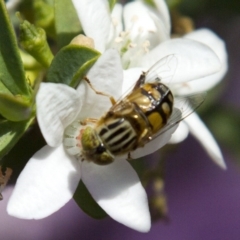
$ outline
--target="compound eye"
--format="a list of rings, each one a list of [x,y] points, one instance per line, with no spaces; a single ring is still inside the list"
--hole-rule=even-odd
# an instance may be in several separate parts
[[[102,142],[96,149],[96,154],[101,154],[106,151],[106,149],[103,144]]]

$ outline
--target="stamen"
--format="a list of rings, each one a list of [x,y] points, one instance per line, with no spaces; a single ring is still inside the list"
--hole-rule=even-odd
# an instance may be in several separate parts
[[[136,15],[134,15],[131,20],[132,23],[130,24],[129,29],[120,32],[117,37],[114,38],[110,44],[110,46],[118,50],[122,60],[122,64],[124,69],[126,69],[130,67],[133,67],[137,65],[140,58],[144,55],[149,52],[150,45],[150,41],[146,38],[149,36],[149,32],[148,32],[143,28],[145,27],[140,25],[136,22],[139,21],[139,17]],[[112,19],[115,30],[118,23],[116,19]],[[133,34],[136,33],[136,30],[138,30],[137,34]],[[138,29],[135,27],[139,26]]]
[[[120,32],[120,37],[124,38],[129,35],[129,31],[124,31]]]
[[[123,38],[121,37],[116,37],[114,41],[117,43],[119,43],[123,42]]]
[[[134,48],[138,45],[134,43],[130,43],[129,46],[129,48]]]
[[[148,53],[149,52],[150,42],[151,41],[145,40],[142,45],[143,48],[145,53]]]
[[[139,17],[136,15],[135,15],[131,18],[131,22],[134,23],[137,21],[138,21]]]

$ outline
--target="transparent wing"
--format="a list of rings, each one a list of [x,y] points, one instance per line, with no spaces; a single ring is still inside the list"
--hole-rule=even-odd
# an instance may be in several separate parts
[[[136,79],[136,83],[135,83],[118,99],[117,100],[115,105],[116,105],[120,102],[130,93],[136,88],[140,87],[143,83],[148,82],[153,82],[160,81],[167,84],[171,82],[176,71],[178,60],[176,56],[177,55],[171,54],[173,55],[168,55],[157,62],[146,72],[143,72],[139,77],[139,79]],[[112,106],[110,110],[112,110],[116,107]]]
[[[170,55],[169,55],[161,59],[152,66],[146,73],[145,83],[146,82],[153,82],[160,81],[167,84],[171,82],[175,74],[177,68],[178,62],[177,56],[174,54]]]
[[[171,128],[177,124],[196,110],[204,101],[206,97],[206,92],[201,92],[199,93],[182,97],[175,97],[174,100],[174,108],[171,116],[169,120],[162,130],[156,135],[154,135],[153,139],[167,131]]]

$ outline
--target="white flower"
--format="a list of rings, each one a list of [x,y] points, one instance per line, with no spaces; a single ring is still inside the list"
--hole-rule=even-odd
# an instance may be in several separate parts
[[[126,69],[134,67],[141,67],[146,70],[162,58],[171,54],[179,54],[178,65],[177,71],[172,81],[174,94],[180,96],[208,90],[215,86],[220,81],[221,81],[227,70],[227,54],[224,43],[221,39],[208,29],[201,29],[188,34],[182,38],[174,39],[170,39],[171,24],[168,9],[164,0],[155,0],[156,9],[149,7],[141,0],[128,3],[123,8],[120,4],[116,4],[111,13],[107,0],[97,0],[93,1],[83,0],[72,0],[77,12],[85,34],[93,39],[97,48],[100,52],[104,52],[107,48],[112,47],[116,48],[121,55],[123,67]],[[176,143],[185,139],[190,131],[193,135],[201,144],[214,161],[222,168],[226,168],[220,149],[212,135],[196,113],[193,113],[183,121],[177,131],[173,134],[172,143]],[[212,58],[213,52],[217,55],[221,63],[221,67],[217,68]],[[179,85],[175,84],[179,81]]]
[[[8,204],[7,210],[9,214],[19,218],[28,219],[40,219],[48,216],[58,210],[71,199],[81,178],[95,200],[112,218],[121,223],[136,230],[144,232],[150,230],[150,218],[146,193],[140,182],[139,178],[130,165],[126,160],[126,156],[119,157],[111,164],[104,166],[100,166],[90,162],[85,161],[81,162],[74,157],[67,154],[63,146],[63,137],[65,128],[77,120],[83,120],[90,117],[99,119],[110,108],[111,104],[107,97],[96,94],[85,81],[82,81],[77,90],[75,90],[63,84],[42,83],[36,99],[37,107],[37,117],[43,135],[48,145],[39,150],[29,161],[20,175]],[[123,73],[119,56],[116,50],[108,49],[99,59],[92,68],[87,75],[95,89],[113,96],[117,99],[121,96],[124,90]],[[131,157],[136,158],[152,153],[167,143],[177,126],[168,131],[144,146],[132,152]]]
[[[20,218],[31,219],[38,219],[46,217],[58,210],[71,199],[81,178],[95,200],[113,219],[127,226],[142,232],[148,231],[150,227],[150,219],[146,194],[137,175],[126,160],[126,156],[122,156],[109,165],[101,166],[86,161],[80,162],[74,157],[66,153],[63,144],[63,137],[65,129],[74,122],[88,118],[100,118],[111,106],[109,98],[95,94],[83,80],[76,90],[61,84],[42,83],[37,98],[37,116],[42,133],[48,145],[39,150],[30,160],[20,175],[8,205],[7,210],[9,214]],[[120,24],[113,27],[108,10],[108,2],[104,0],[86,1],[77,1],[83,5],[87,18],[81,19],[86,34],[93,38],[98,50],[105,53],[99,59],[87,75],[95,89],[110,95],[118,99],[138,79],[143,67],[146,69],[158,60],[170,54],[176,54],[178,64],[171,85],[187,83],[191,80],[207,76],[218,71],[220,67],[219,59],[209,47],[196,41],[185,39],[168,40],[158,45],[147,54],[136,54],[140,52],[122,51],[122,47],[120,47],[122,59],[113,49],[106,50],[109,46],[113,47],[115,43],[114,32],[118,31]],[[159,26],[155,29],[151,29],[153,40],[162,31],[161,37],[159,41],[166,40],[163,36],[168,36],[170,29],[169,16],[164,2],[158,0],[158,6],[162,6],[162,14],[158,18],[150,12],[141,15],[150,16],[145,19],[147,28],[152,25],[146,19],[151,19],[155,25],[162,21],[161,26],[166,26],[164,30]],[[152,153],[167,143],[176,129],[177,125],[144,146],[131,153],[131,157],[136,158]],[[131,39],[137,40],[143,37],[139,32],[135,33],[133,24],[131,35]],[[123,73],[122,64],[126,67],[138,66],[142,68],[131,68]],[[112,13],[119,13],[116,9],[120,9],[118,4]],[[146,39],[151,35],[147,29]],[[140,2],[135,2],[141,6],[145,6]],[[129,21],[125,20],[126,27]],[[219,166],[224,164],[218,161]],[[89,28],[91,33],[86,33]],[[133,57],[134,53],[139,57]]]
[[[92,1],[84,0],[80,1],[76,0],[72,0],[78,14],[81,24],[86,35],[94,40],[96,49],[103,53],[108,48],[116,48],[119,52],[122,58],[123,68],[129,68],[135,66],[139,66],[142,57],[161,42],[170,39],[170,18],[167,7],[164,1],[156,1],[156,4],[159,10],[156,11],[144,4],[143,1],[137,1],[126,4],[123,9],[122,4],[117,4],[116,3],[111,13],[109,7],[109,2],[106,0],[98,0]]]

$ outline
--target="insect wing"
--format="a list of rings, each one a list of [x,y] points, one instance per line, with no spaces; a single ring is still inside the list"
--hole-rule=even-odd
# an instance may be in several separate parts
[[[141,87],[142,80],[143,80],[144,84],[146,82],[153,82],[160,81],[167,84],[171,82],[176,71],[178,60],[176,55],[172,54],[165,57],[161,59],[157,62],[146,72],[144,77],[144,71],[143,73],[137,81],[136,79],[136,83],[134,83],[132,87],[131,87],[116,101],[116,105],[119,105],[122,100],[136,88],[137,89],[140,85]],[[110,107],[110,111],[114,111],[115,106]],[[140,80],[141,76],[144,78],[141,80]]]
[[[177,55],[171,54],[173,55],[169,55],[161,59],[157,62],[147,71],[146,76],[145,82],[153,82],[160,81],[167,84],[171,82],[175,74],[178,64],[178,60]]]
[[[175,97],[174,104],[174,108],[171,116],[169,120],[162,130],[155,136],[153,137],[155,138],[160,135],[167,131],[174,126],[180,122],[196,110],[204,101],[206,97],[206,92],[201,92],[199,93],[185,96],[181,97]]]

